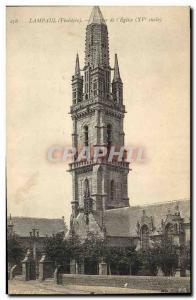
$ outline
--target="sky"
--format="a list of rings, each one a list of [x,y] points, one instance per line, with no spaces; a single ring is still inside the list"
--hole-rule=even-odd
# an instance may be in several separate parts
[[[71,212],[72,188],[71,176],[68,172],[68,162],[52,162],[47,159],[48,150],[55,145],[62,147],[71,146],[72,121],[69,112],[72,101],[71,78],[74,72],[76,52],[79,54],[81,69],[84,65],[85,30],[92,8],[88,6],[66,6],[62,7],[7,7],[7,71],[7,148],[8,212],[15,216],[25,216],[55,218],[65,217],[67,223]],[[109,7],[105,6],[100,8],[107,22],[109,34],[110,64],[114,66],[114,54],[117,53],[121,76],[124,86],[124,103],[127,111],[124,122],[125,145],[143,149],[145,158],[142,162],[136,161],[132,163],[128,179],[128,189],[130,205],[138,205],[190,198],[189,184],[190,180],[189,151],[190,146],[189,135],[190,86],[189,45],[189,7]],[[46,18],[51,18],[50,22],[46,22]]]

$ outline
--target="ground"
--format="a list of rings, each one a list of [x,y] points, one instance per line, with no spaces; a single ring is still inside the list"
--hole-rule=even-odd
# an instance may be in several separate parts
[[[65,285],[67,286],[56,285],[52,280],[48,280],[43,282],[35,281],[23,281],[14,279],[8,282],[8,291],[9,295],[14,294],[31,294],[29,295],[38,294],[132,294],[145,293],[143,294],[150,293],[158,293],[160,292],[156,291],[132,289],[124,287],[121,288],[117,287],[90,286],[76,285]]]

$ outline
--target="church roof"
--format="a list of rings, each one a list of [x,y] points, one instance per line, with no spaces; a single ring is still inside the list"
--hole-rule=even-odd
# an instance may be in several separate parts
[[[106,24],[100,9],[99,6],[94,6],[90,16],[89,23],[87,24]]]
[[[64,231],[65,229],[64,219],[63,218],[59,219],[36,218],[26,217],[12,217],[13,227],[14,233],[19,236],[24,237],[29,237],[31,232],[33,228],[35,228],[39,230],[39,236],[42,237],[51,236],[54,234]]]
[[[142,206],[136,206],[120,208],[116,209],[106,210],[104,214],[104,220],[106,231],[107,236],[131,237],[138,236],[136,231],[137,229],[136,225],[139,220],[140,222],[144,209],[146,216],[153,218],[153,223],[157,231],[160,227],[162,218],[164,221],[166,217],[169,209],[173,213],[177,210],[174,208],[178,205],[181,216],[185,222],[190,223],[190,201],[186,200],[177,200],[179,201],[174,201],[163,203],[157,204],[153,204]]]

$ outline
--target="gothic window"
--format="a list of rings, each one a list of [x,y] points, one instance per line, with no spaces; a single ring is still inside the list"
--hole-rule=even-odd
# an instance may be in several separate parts
[[[93,209],[92,203],[93,205],[90,195],[89,180],[86,178],[84,182],[84,212],[86,216],[86,224],[88,224],[89,220],[89,213],[92,212],[92,207]]]
[[[90,197],[90,191],[89,184],[89,180],[86,178],[84,181],[84,198],[86,198]]]
[[[78,93],[78,102],[81,102],[82,100],[82,94],[80,90]]]
[[[141,229],[141,245],[143,250],[147,250],[149,247],[149,229],[147,225],[143,225]]]
[[[88,138],[89,140],[88,126],[84,126],[84,145],[87,146],[88,146],[89,142]]]
[[[95,80],[93,83],[93,92],[94,96],[97,95],[97,82]]]
[[[165,228],[165,235],[166,241],[172,242],[173,238],[173,225],[170,223],[168,223]]]
[[[112,140],[112,128],[110,124],[108,124],[107,127],[107,145],[110,146],[111,146]]]
[[[122,185],[119,181],[117,184],[117,197],[119,200],[122,196]]]
[[[115,200],[114,199],[115,191],[115,187],[114,180],[111,180],[110,187],[110,191],[111,201]]]
[[[73,102],[76,103],[76,90],[74,90],[73,93]]]
[[[93,84],[93,89],[96,90],[97,88],[97,82],[95,80]]]

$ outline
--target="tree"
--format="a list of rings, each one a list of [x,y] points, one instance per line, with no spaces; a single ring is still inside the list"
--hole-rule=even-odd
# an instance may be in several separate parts
[[[78,235],[74,234],[71,234],[68,239],[67,242],[69,255],[70,259],[74,259],[78,260],[78,261],[82,259],[84,255],[84,248],[82,243]]]
[[[97,262],[101,260],[105,253],[105,248],[104,239],[99,236],[99,235],[89,232],[83,244],[83,249],[84,257],[89,260]]]
[[[57,235],[55,236],[47,239],[44,246],[44,250],[45,252],[51,260],[55,262],[56,265],[62,265],[65,271],[68,272],[70,267],[70,260],[73,259],[80,260],[83,254],[81,241],[80,240],[77,235],[71,235],[68,239],[64,239],[63,236]]]
[[[104,255],[105,250],[104,252],[105,245],[104,241],[99,235],[89,232],[83,244],[82,243],[83,260],[84,258],[85,272],[87,274],[97,274],[98,272],[98,265],[99,263],[102,259]]]
[[[118,274],[130,274],[130,267],[133,272],[134,272],[136,268],[137,254],[134,248],[132,247],[115,247],[107,246],[105,250],[105,259],[111,271],[111,273]]]
[[[185,248],[185,259],[184,263],[186,267],[186,269],[190,271],[191,269],[191,261],[190,256],[191,258],[191,252],[190,241],[186,243]]]
[[[139,271],[144,275],[152,276],[156,276],[158,272],[158,253],[157,249],[148,249],[148,252],[146,249],[145,251],[141,250],[138,254],[137,259],[138,257],[138,265],[137,272]]]
[[[61,264],[65,265],[68,264],[70,255],[69,249],[70,250],[69,246],[66,240],[64,240],[62,236],[57,236],[59,235],[52,237],[47,239],[44,246],[45,253],[47,254],[50,259],[56,263],[56,265]]]
[[[14,237],[11,238],[9,238],[7,242],[7,253],[8,261],[10,264],[11,265],[20,264],[24,256],[24,251],[18,240]]]
[[[172,276],[175,274],[177,267],[178,269],[179,255],[179,247],[176,245],[172,244],[172,242],[165,239],[162,239],[162,241],[158,243],[156,243],[154,250],[155,253],[157,257],[157,264],[161,269],[165,276]]]

